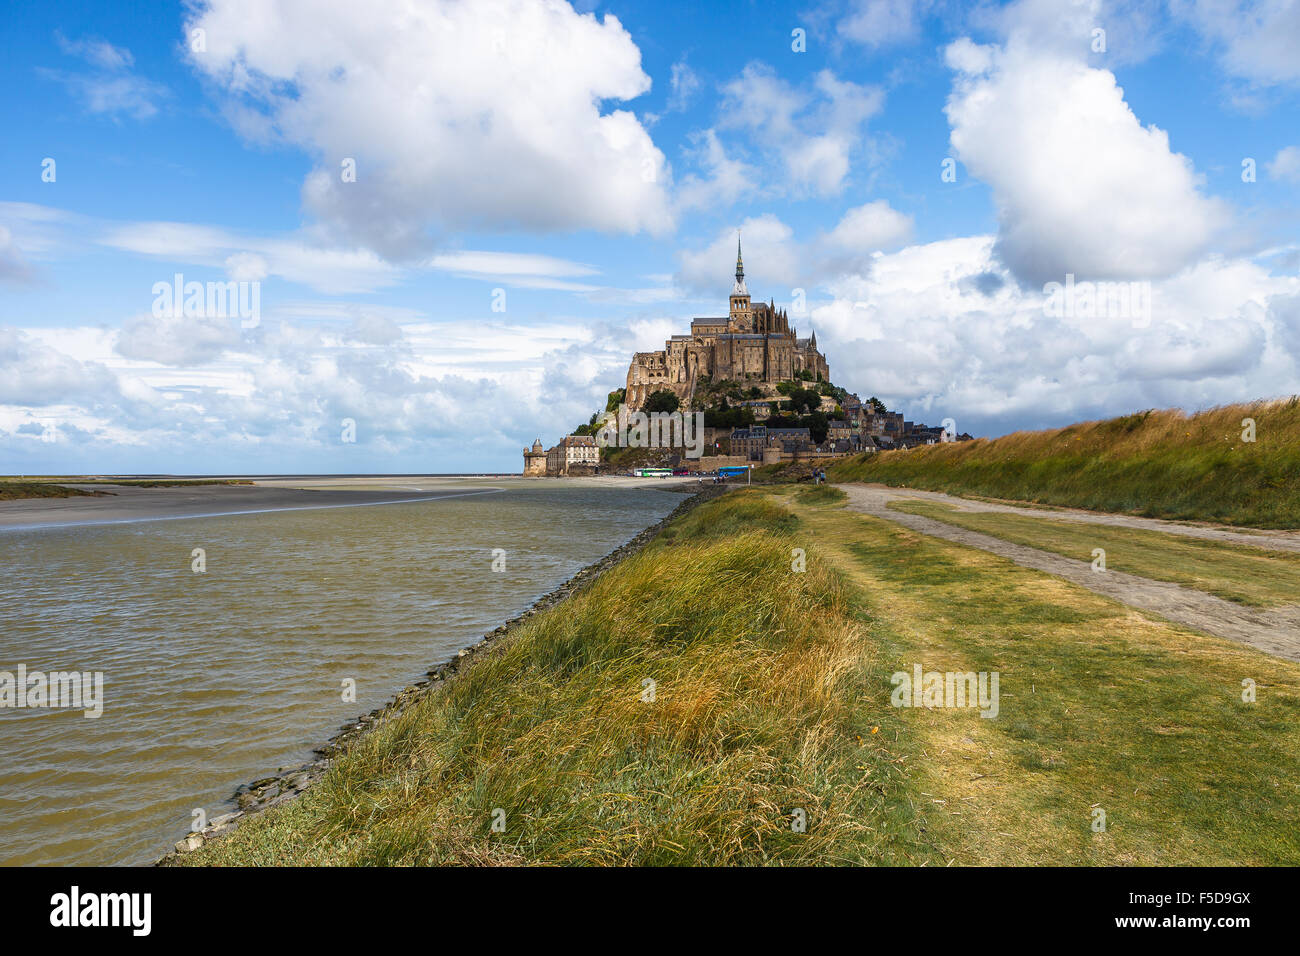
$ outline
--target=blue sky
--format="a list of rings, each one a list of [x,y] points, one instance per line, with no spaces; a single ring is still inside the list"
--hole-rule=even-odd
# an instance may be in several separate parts
[[[926,422],[952,416],[962,430],[985,436],[1158,406],[1198,407],[1295,392],[1300,370],[1300,59],[1300,1],[1045,0],[976,4],[926,0],[840,0],[796,5],[384,0],[363,4],[217,0],[190,4],[16,3],[5,21],[0,93],[6,131],[0,175],[0,473],[516,471],[523,444],[555,441],[623,382],[631,351],[656,348],[695,317],[725,311],[737,227],[743,230],[750,291],[788,307],[802,294],[799,331],[815,328],[836,382]],[[185,281],[258,283],[260,309],[254,325],[229,316],[156,314],[154,285]],[[1146,314],[1050,314],[1044,288],[1070,275],[1080,282],[1137,282],[1150,305]]]

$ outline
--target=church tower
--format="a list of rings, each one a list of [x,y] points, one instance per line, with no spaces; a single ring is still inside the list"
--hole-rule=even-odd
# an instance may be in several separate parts
[[[750,298],[745,282],[739,233],[738,242],[735,281],[730,298],[730,326],[733,331],[747,332],[752,330],[752,310]]]

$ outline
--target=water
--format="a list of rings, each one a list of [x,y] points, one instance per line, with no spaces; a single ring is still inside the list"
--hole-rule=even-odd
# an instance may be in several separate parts
[[[379,706],[426,671],[673,509],[683,498],[660,490],[532,482],[494,494],[401,504],[13,531],[0,534],[0,669],[104,671],[104,714],[87,720],[80,710],[0,708],[0,864],[136,864],[153,862],[188,832],[195,808],[211,817],[226,811],[236,785],[304,760],[344,722]],[[206,550],[206,573],[191,571],[191,551]],[[495,548],[506,550],[504,573],[490,570]],[[343,680],[356,680],[356,702],[343,702]]]

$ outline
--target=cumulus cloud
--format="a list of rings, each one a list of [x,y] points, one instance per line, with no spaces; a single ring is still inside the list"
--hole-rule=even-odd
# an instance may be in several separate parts
[[[746,273],[754,300],[771,298],[762,293],[762,289],[774,289],[773,294],[784,293],[803,282],[799,251],[791,227],[771,213],[745,219],[741,224]],[[712,296],[720,304],[716,307],[725,311],[732,277],[735,270],[737,235],[735,229],[723,228],[709,244],[699,249],[684,249],[678,252],[679,267],[674,279],[679,286],[691,292]]]
[[[724,86],[718,127],[743,129],[750,133],[756,149],[777,157],[791,191],[829,197],[842,191],[853,163],[864,153],[865,124],[881,110],[885,96],[880,88],[840,80],[828,69],[815,74],[810,86],[798,87],[786,82],[767,64],[752,63],[743,68],[741,75]]]
[[[872,267],[873,257],[883,250],[896,248],[912,237],[913,218],[893,209],[886,200],[877,200],[848,210],[832,230],[799,240],[791,227],[772,214],[750,217],[741,224],[746,272],[754,298],[776,298],[778,305],[785,304],[797,287],[806,292],[834,277],[850,274],[866,275]],[[734,272],[736,231],[724,227],[704,248],[684,250],[678,253],[679,268],[674,281],[685,290],[705,296],[720,296],[724,302],[730,275]]]
[[[1294,390],[1300,335],[1300,278],[1275,275],[1251,260],[1210,258],[1172,277],[1152,283],[1150,319],[1116,314],[1052,317],[1040,292],[1021,288],[997,254],[995,236],[978,236],[917,245],[875,257],[869,276],[844,276],[830,283],[831,300],[813,305],[812,320],[830,357],[833,380],[864,394],[876,394],[914,419],[935,422],[949,415],[972,433],[996,433],[1019,427],[1046,427],[1148,407],[1193,407],[1286,394]]]
[[[1003,45],[977,46],[965,37],[950,45],[945,55],[957,78],[946,106],[953,150],[971,175],[991,185],[998,210],[998,253],[1019,279],[1035,284],[1062,280],[1067,273],[1090,278],[1150,278],[1168,276],[1200,259],[1229,218],[1223,203],[1202,195],[1200,178],[1187,158],[1171,149],[1168,134],[1153,125],[1144,127],[1129,107],[1113,73],[1085,63],[1093,4],[1076,0],[1046,28],[1039,30],[1041,3],[1024,1],[1014,9],[1022,12]]]
[[[848,210],[827,237],[829,243],[844,249],[865,252],[873,252],[899,245],[910,239],[914,224],[912,218],[893,209],[886,200],[877,200],[861,206]]]
[[[622,378],[637,335],[621,324],[560,321],[539,325],[434,320],[406,310],[337,302],[305,303],[238,342],[235,331],[195,319],[136,319],[120,335],[86,326],[25,331],[0,328],[0,437],[25,426],[26,462],[77,462],[64,468],[104,470],[110,461],[129,471],[146,455],[166,468],[229,469],[237,461],[264,470],[291,459],[322,470],[411,469],[413,460],[434,471],[515,467],[519,448],[540,434],[562,434],[585,420]],[[340,422],[349,417],[357,423],[357,446],[340,443]],[[80,434],[79,442],[39,442],[52,421],[62,438]],[[221,449],[221,458],[195,458],[213,447]]]
[[[1280,150],[1271,162],[1266,165],[1267,171],[1271,178],[1300,184],[1300,146],[1289,146]]]
[[[730,206],[744,196],[757,190],[759,172],[755,167],[727,153],[715,130],[709,129],[691,136],[693,144],[692,156],[705,175],[689,174],[683,177],[677,191],[676,202],[680,210],[717,208]]]
[[[233,320],[214,317],[188,317],[183,315],[175,317],[140,316],[127,321],[118,334],[116,350],[123,357],[166,365],[191,367],[212,361],[240,344],[240,335]]]
[[[31,407],[49,406],[69,402],[77,402],[94,405],[114,397],[118,392],[116,379],[104,365],[94,362],[83,362],[42,343],[24,331],[10,327],[0,327],[0,405],[9,404]]]
[[[633,114],[604,104],[635,99],[651,87],[635,43],[615,16],[578,15],[567,3],[542,0],[482,0],[472,3],[383,0],[323,7],[309,0],[206,0],[186,26],[206,30],[207,52],[191,55],[192,64],[244,108],[262,116],[265,129],[307,150],[319,163],[303,184],[304,205],[323,221],[390,257],[409,257],[425,249],[433,236],[455,229],[527,229],[543,231],[589,228],[611,232],[665,231],[671,227],[666,160]],[[355,161],[355,182],[343,182],[343,163]]]

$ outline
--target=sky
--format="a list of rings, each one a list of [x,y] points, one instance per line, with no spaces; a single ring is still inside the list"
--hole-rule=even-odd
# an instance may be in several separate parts
[[[801,4],[472,0],[206,0],[133,4],[15,0],[0,27],[0,474],[515,472],[534,437],[551,446],[623,386],[632,352],[659,348],[697,316],[725,315],[740,232],[750,294],[787,309],[801,337],[815,331],[836,383],[918,420],[986,437],[1159,407],[1200,408],[1300,391],[1300,0],[827,0]]]

